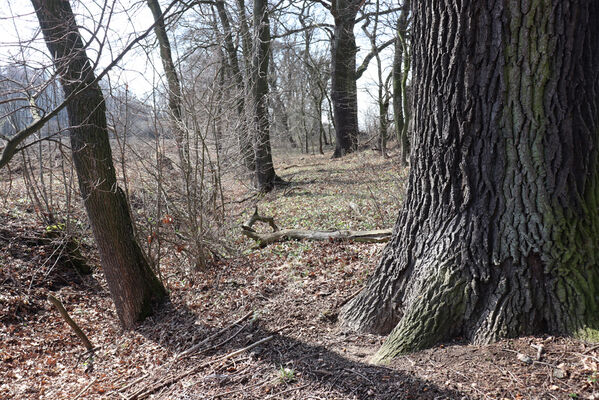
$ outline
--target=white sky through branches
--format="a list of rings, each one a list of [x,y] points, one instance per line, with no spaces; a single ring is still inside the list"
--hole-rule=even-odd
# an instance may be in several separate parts
[[[102,70],[136,37],[153,24],[153,18],[145,1],[100,0],[90,1],[71,1],[84,40],[89,43],[87,52],[92,61],[97,62],[96,71]],[[30,2],[26,0],[0,0],[0,66],[13,65],[25,65],[34,69],[51,68],[51,62],[42,38],[37,20]],[[152,33],[147,39],[132,49],[110,73],[108,78],[112,87],[125,85],[140,99],[146,98],[157,85],[163,86],[162,78],[163,74],[158,52],[158,46]],[[358,82],[358,98],[360,114],[360,125],[363,129],[368,115],[376,115],[376,60],[372,59],[367,71]],[[360,29],[360,25],[356,25],[355,32],[359,49],[357,57],[358,66],[370,50],[371,45]],[[390,46],[381,53],[384,67],[384,78],[389,74],[394,46]],[[181,41],[174,39],[172,29],[170,34],[176,57],[179,51],[184,52],[178,46]],[[389,38],[390,30],[387,28],[379,43]],[[174,31],[179,33],[179,28]]]

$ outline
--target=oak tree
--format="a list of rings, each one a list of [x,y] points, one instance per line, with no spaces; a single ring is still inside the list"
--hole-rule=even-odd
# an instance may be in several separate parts
[[[403,352],[419,349],[459,336],[481,344],[504,338],[547,332],[599,340],[599,3],[595,1],[554,0],[527,2],[515,0],[497,2],[465,1],[457,3],[428,0],[412,2],[413,29],[414,119],[412,163],[406,200],[395,226],[393,237],[366,288],[343,309],[341,321],[356,330],[390,334],[374,359],[382,362]]]

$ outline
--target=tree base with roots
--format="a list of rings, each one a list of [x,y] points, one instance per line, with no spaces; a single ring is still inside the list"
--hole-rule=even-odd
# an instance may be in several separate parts
[[[431,0],[412,3],[414,70],[414,122],[412,162],[406,201],[382,260],[363,292],[344,307],[340,316],[341,322],[352,329],[390,335],[372,361],[384,362],[402,353],[422,349],[459,336],[480,344],[517,336],[544,333],[572,335],[589,340],[599,341],[599,96],[599,3],[570,1],[521,3],[517,2],[465,2],[456,8]]]

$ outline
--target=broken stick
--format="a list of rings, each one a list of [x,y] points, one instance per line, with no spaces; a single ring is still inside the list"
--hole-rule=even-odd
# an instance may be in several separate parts
[[[63,318],[81,340],[84,346],[88,352],[94,352],[94,347],[89,340],[85,334],[69,315],[65,308],[59,300],[51,294],[48,294],[47,299],[52,304],[56,307]]]
[[[254,213],[246,223],[242,225],[242,233],[246,236],[256,241],[258,247],[264,247],[272,243],[290,240],[312,240],[316,241],[337,240],[350,240],[360,242],[381,243],[389,241],[392,233],[392,229],[385,229],[364,231],[342,230],[324,231],[297,229],[284,229],[280,230],[275,223],[273,217],[260,216],[256,207]],[[258,233],[253,229],[253,225],[258,221],[268,223],[274,231],[270,233]]]

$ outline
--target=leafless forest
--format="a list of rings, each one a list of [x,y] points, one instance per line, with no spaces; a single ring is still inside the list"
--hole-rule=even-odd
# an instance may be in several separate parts
[[[120,0],[0,0],[0,399],[598,399],[599,265],[599,116],[596,97],[599,79],[599,8],[590,1],[519,5],[516,0],[501,4],[396,0],[151,0],[131,2]],[[582,147],[590,149],[588,156],[576,156]]]

